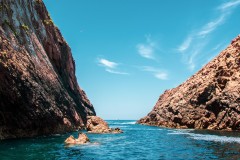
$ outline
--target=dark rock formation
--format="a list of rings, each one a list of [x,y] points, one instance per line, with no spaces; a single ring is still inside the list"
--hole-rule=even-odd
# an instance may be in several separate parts
[[[214,59],[184,83],[173,89],[165,91],[160,97],[152,111],[145,117],[139,120],[138,123],[152,125],[179,128],[213,129],[214,130],[240,130],[240,35],[237,38],[233,40],[231,44]]]
[[[90,133],[115,133],[115,134],[119,133],[123,133],[123,131],[121,129],[117,128],[109,128],[108,124],[104,120],[99,117],[95,116],[88,116],[87,119],[87,123],[86,128],[87,126],[87,131]]]
[[[42,0],[0,0],[0,78],[0,139],[35,136],[37,135],[58,133],[75,130],[86,124],[86,116],[91,115],[95,115],[94,109],[83,90],[78,85],[75,75],[75,64],[69,47],[63,38],[58,28],[53,23]]]

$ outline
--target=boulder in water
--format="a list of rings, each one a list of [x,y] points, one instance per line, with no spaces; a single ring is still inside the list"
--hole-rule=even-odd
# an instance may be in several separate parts
[[[79,133],[78,137],[76,140],[72,135],[68,137],[65,141],[66,144],[84,144],[90,142],[90,141],[86,134],[82,133]]]
[[[87,119],[87,123],[86,128],[87,126],[87,131],[90,133],[116,133],[114,134],[119,133],[123,133],[123,131],[119,128],[109,128],[108,124],[104,120],[99,117],[95,116],[88,116]]]
[[[111,128],[111,133],[123,133],[123,131],[119,128]]]

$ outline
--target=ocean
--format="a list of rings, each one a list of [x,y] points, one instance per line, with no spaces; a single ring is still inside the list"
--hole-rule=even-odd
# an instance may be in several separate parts
[[[36,160],[40,159],[53,160],[100,160],[151,160],[171,159],[175,160],[216,159],[240,159],[240,132],[227,132],[213,131],[184,129],[186,130],[178,129],[161,128],[157,127],[140,125],[131,120],[108,120],[110,127],[120,127],[125,132],[122,134],[87,134],[90,139],[91,143],[83,145],[78,145],[66,146],[63,141],[70,135],[77,137],[78,132],[74,132],[65,134],[42,137],[0,141],[0,160],[9,160],[14,159],[21,160]]]

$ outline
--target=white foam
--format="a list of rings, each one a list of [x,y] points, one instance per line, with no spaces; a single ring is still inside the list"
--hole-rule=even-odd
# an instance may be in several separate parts
[[[198,140],[210,141],[224,143],[240,143],[240,137],[236,137],[220,136],[216,135],[202,134],[198,134],[189,132],[192,130],[176,130],[169,133],[167,134],[170,135],[188,135],[188,138]]]
[[[111,128],[117,128],[115,127],[122,128],[128,128],[130,126],[120,125],[110,125]]]
[[[124,130],[128,130],[141,131],[151,131],[162,130],[164,130],[159,128],[151,129],[137,129],[139,128],[135,129],[133,128],[129,128]]]
[[[166,133],[169,135],[187,135],[191,133],[183,132],[173,132],[171,133]]]
[[[208,135],[196,134],[192,134],[191,133],[190,138],[197,140],[211,141],[225,143],[239,143],[240,145],[240,138],[236,137],[219,136],[215,135]]]
[[[188,132],[193,131],[189,129],[185,129],[183,130],[178,129],[176,130],[168,130],[171,132],[166,134],[173,135],[187,135],[192,134]]]
[[[130,122],[109,122],[110,125],[121,125],[132,124],[136,124],[136,122],[134,121]]]
[[[100,142],[109,142],[119,140],[126,139],[126,136],[122,136],[120,137],[104,137],[94,138],[95,141]]]
[[[99,147],[101,144],[97,142],[89,142],[91,143],[81,144],[73,144],[65,145],[65,147],[70,148],[80,148],[85,147],[83,148],[90,147]]]

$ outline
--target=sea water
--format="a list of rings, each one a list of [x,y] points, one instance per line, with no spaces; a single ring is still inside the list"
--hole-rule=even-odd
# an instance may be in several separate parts
[[[74,132],[66,134],[43,137],[21,139],[15,140],[8,140],[0,141],[0,160],[9,160],[13,159],[22,160],[35,159],[33,160],[42,159],[50,159],[75,160],[79,159],[84,160],[144,160],[156,160],[167,159],[180,160],[193,159],[191,160],[200,159],[240,159],[240,133],[236,132],[226,132],[198,130],[191,130],[187,129],[183,130],[179,129],[171,129],[140,125],[135,123],[135,121],[121,120],[110,120],[112,121],[107,121],[111,127],[120,127],[125,132],[122,134],[87,134],[91,141],[91,143],[83,145],[79,145],[65,146],[64,141],[68,136],[73,135],[77,137],[78,132]]]

